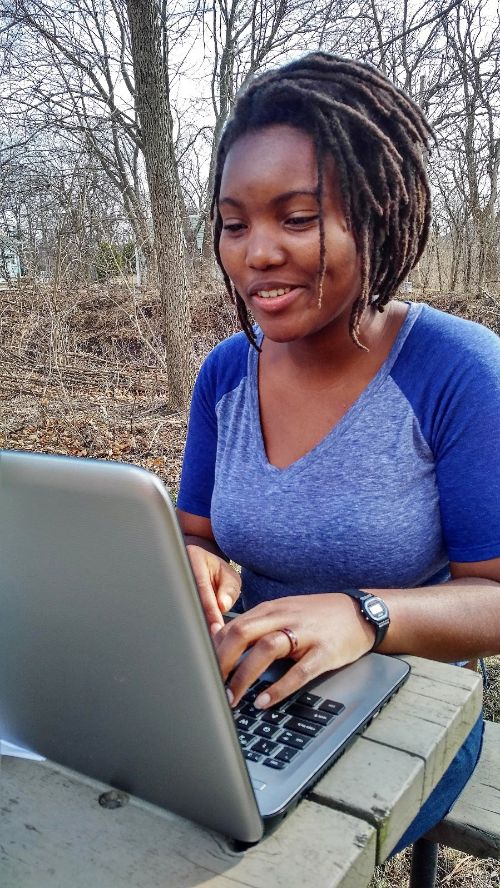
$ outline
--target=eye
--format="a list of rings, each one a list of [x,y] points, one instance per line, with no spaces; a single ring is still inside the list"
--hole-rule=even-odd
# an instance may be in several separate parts
[[[293,227],[305,227],[313,224],[317,222],[319,218],[319,214],[312,214],[305,216],[307,215],[289,217],[286,221],[286,224]]]
[[[233,222],[229,223],[223,223],[223,230],[232,233],[238,233],[243,230],[247,226],[240,222]]]

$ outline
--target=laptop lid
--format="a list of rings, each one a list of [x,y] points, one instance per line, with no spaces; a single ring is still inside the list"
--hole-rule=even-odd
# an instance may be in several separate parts
[[[264,829],[236,737],[231,713],[173,509],[163,484],[153,475],[132,465],[19,452],[0,452],[0,737],[28,747],[55,761],[242,840],[257,841]]]
[[[410,670],[398,659],[372,654],[307,686],[317,696],[342,702],[343,710],[282,772],[269,768],[264,755],[254,762],[244,761],[173,506],[160,479],[144,470],[128,464],[19,452],[0,451],[0,737],[29,747],[58,762],[248,843],[260,839],[265,825],[284,814],[319,777],[398,688]],[[287,667],[283,661],[266,678]]]

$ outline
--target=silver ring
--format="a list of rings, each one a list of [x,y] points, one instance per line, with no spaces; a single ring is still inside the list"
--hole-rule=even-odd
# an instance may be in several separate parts
[[[298,639],[294,631],[289,628],[282,628],[278,630],[286,635],[290,643],[290,650],[288,656],[292,655],[297,651],[299,644]]]

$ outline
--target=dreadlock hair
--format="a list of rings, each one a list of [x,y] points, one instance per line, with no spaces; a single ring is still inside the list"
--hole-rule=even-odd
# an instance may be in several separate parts
[[[219,246],[222,226],[218,205],[223,168],[230,148],[244,134],[277,124],[285,124],[302,130],[314,140],[317,166],[317,193],[319,209],[319,305],[321,301],[326,264],[323,204],[325,159],[333,158],[342,196],[347,225],[354,235],[360,261],[361,291],[352,308],[349,325],[350,334],[355,343],[363,348],[358,336],[362,314],[370,302],[382,311],[421,256],[426,243],[430,224],[430,193],[424,163],[424,157],[432,131],[419,107],[372,66],[325,53],[311,53],[294,62],[255,77],[239,96],[218,147],[211,215],[214,226],[214,250],[228,293],[235,303],[241,326],[252,344],[257,347],[255,335],[243,299],[234,289],[221,261]]]

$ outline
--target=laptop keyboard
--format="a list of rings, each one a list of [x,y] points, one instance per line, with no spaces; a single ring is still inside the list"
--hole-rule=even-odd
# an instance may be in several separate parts
[[[260,710],[253,705],[257,696],[269,686],[271,682],[259,681],[248,690],[234,711],[234,718],[240,744],[247,760],[260,763],[275,770],[283,770],[313,739],[345,709],[344,704],[306,692],[300,691],[268,710]]]

